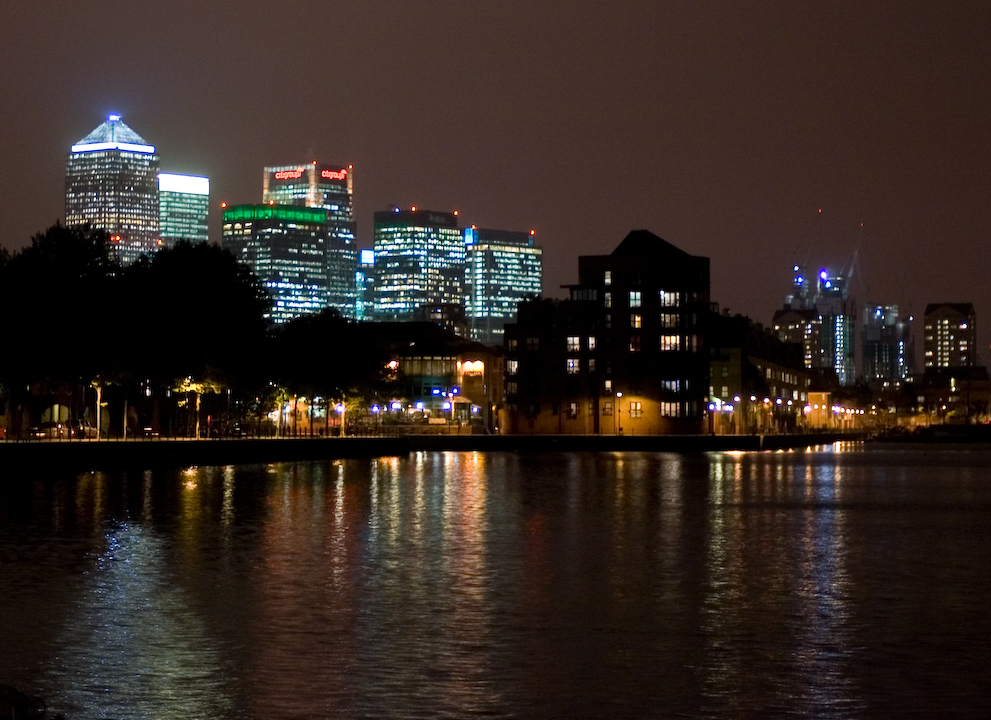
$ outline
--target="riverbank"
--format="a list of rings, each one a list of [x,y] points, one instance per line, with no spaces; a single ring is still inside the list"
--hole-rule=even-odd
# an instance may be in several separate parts
[[[404,456],[416,452],[457,451],[502,452],[615,452],[619,451],[692,453],[736,450],[749,451],[791,449],[827,444],[841,440],[862,440],[862,434],[832,434],[720,436],[429,436],[382,437],[177,440],[161,439],[145,440],[0,442],[0,469],[30,468],[36,470],[81,471],[125,468],[136,469],[240,464],[364,457]]]

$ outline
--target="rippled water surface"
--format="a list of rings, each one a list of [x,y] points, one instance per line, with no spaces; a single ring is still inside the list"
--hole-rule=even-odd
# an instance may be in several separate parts
[[[54,477],[0,476],[0,682],[41,696],[71,720],[95,718],[571,718],[575,717],[804,718],[991,717],[991,452],[850,447],[793,453],[711,454],[420,454],[399,458]]]

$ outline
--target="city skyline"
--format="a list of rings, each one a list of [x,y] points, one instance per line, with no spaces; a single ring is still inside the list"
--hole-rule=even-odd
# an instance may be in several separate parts
[[[545,253],[545,294],[560,297],[575,275],[578,255],[604,253],[627,231],[642,227],[712,262],[712,299],[766,324],[789,286],[792,263],[840,268],[857,249],[868,300],[920,315],[930,302],[973,302],[977,311],[981,360],[989,361],[987,323],[991,294],[980,272],[989,258],[984,236],[988,225],[989,96],[978,82],[988,64],[983,51],[989,9],[974,3],[940,7],[911,2],[882,10],[849,5],[825,10],[771,2],[736,10],[621,2],[606,15],[581,2],[565,14],[515,3],[467,8],[441,3],[407,12],[398,4],[347,10],[336,19],[333,37],[344,49],[332,59],[302,64],[305,44],[285,43],[328,12],[317,3],[297,2],[275,20],[252,13],[232,14],[179,2],[167,14],[151,2],[141,16],[154,21],[148,34],[120,37],[115,53],[98,53],[85,41],[98,22],[85,3],[51,15],[27,8],[12,15],[2,56],[14,70],[7,85],[0,143],[11,170],[0,175],[0,189],[14,208],[0,216],[0,242],[14,250],[61,215],[61,167],[68,147],[110,112],[118,112],[168,158],[170,171],[211,177],[211,239],[219,240],[219,203],[257,203],[258,171],[267,165],[347,157],[360,175],[355,195],[358,247],[371,247],[372,212],[393,205],[455,210],[481,227],[534,228]],[[271,61],[277,51],[281,63],[304,68],[289,82]],[[286,112],[302,96],[308,111]]]

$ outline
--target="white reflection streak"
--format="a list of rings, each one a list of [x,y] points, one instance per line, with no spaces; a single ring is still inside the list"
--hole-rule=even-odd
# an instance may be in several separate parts
[[[168,572],[162,555],[163,545],[155,536],[136,525],[123,524],[106,535],[107,550],[96,559],[73,621],[61,632],[59,666],[51,670],[62,699],[58,702],[73,715],[92,717],[146,717],[163,718],[218,717],[233,706],[220,681],[220,664],[199,621],[191,612],[181,592],[167,580]]]

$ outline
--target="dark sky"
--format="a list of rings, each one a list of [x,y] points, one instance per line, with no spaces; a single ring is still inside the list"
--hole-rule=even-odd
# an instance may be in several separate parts
[[[965,1],[707,2],[695,0],[434,2],[295,0],[140,0],[17,2],[0,3],[0,240],[13,249],[63,215],[65,154],[113,111],[160,150],[163,170],[209,175],[214,202],[260,202],[262,166],[311,160],[353,164],[360,245],[371,246],[371,212],[396,204],[459,211],[464,222],[502,229],[534,230],[545,251],[545,293],[560,296],[559,285],[576,281],[578,255],[610,252],[631,228],[647,228],[693,254],[711,256],[713,300],[766,323],[788,289],[792,262],[842,267],[858,249],[861,273],[853,285],[871,299],[921,314],[927,301],[974,301],[981,326],[982,360],[990,361],[991,173],[991,3]]]

